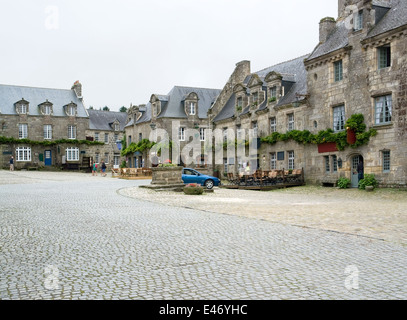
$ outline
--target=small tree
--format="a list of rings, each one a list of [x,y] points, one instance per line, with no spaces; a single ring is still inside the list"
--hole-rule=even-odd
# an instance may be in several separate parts
[[[121,112],[127,112],[127,108],[124,106],[123,106],[118,110]]]

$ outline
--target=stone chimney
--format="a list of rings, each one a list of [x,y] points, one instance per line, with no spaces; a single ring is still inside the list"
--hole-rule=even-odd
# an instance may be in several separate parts
[[[320,43],[324,43],[335,29],[336,25],[336,23],[335,19],[330,17],[326,17],[321,20],[319,26],[319,39]]]
[[[71,89],[75,91],[76,95],[79,99],[82,99],[82,86],[80,82],[78,81],[76,81],[73,85]]]

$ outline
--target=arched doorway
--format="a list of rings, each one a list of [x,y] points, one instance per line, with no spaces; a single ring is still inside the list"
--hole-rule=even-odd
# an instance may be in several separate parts
[[[364,162],[363,156],[359,155],[354,155],[351,159],[351,187],[354,188],[358,188],[359,184],[359,170],[360,172],[359,164]],[[362,166],[361,171],[362,169],[362,174],[364,170],[363,167],[365,166]]]

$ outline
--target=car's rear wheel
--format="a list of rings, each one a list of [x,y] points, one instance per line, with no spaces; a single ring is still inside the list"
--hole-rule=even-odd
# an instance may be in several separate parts
[[[213,180],[206,180],[204,185],[206,185],[204,186],[208,189],[212,189],[214,185],[214,184]]]

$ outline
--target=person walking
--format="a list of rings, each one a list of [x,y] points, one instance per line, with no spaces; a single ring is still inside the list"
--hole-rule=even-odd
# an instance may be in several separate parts
[[[92,176],[97,176],[97,168],[98,166],[96,162],[93,163],[92,172]]]
[[[102,160],[101,167],[101,176],[106,176],[106,165],[104,161],[105,160]]]
[[[12,155],[9,162],[10,166],[10,171],[14,171],[14,159]]]

